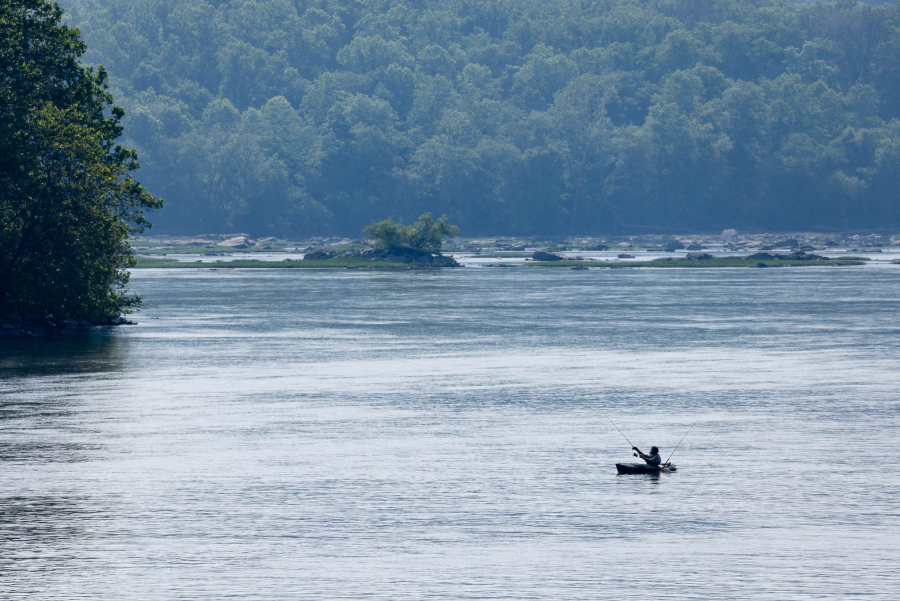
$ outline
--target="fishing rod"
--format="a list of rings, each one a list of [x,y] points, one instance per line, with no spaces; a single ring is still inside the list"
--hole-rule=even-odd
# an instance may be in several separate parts
[[[698,422],[701,416],[698,417],[691,426],[673,450],[669,457],[664,464],[668,464],[671,458],[677,450],[683,441],[693,428]]]
[[[634,448],[634,446],[630,441],[618,427],[609,417],[609,416],[604,413],[604,417],[606,417],[613,425],[616,429],[625,439],[632,448]]]

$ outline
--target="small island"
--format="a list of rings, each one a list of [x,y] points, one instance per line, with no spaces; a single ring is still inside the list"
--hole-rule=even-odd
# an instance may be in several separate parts
[[[256,268],[307,269],[429,269],[445,267],[460,267],[459,262],[441,252],[444,241],[456,238],[460,228],[449,223],[446,214],[435,220],[430,213],[424,213],[413,224],[406,226],[389,218],[375,222],[363,229],[364,238],[362,244],[347,244],[348,248],[307,248],[302,259],[286,259],[279,261],[265,261],[254,259],[235,259],[213,263],[179,261],[167,258],[139,257],[136,268],[191,268],[204,267],[238,269]],[[229,239],[226,243],[241,239],[240,249],[248,248],[247,238],[242,236]],[[236,243],[226,247],[233,250]]]

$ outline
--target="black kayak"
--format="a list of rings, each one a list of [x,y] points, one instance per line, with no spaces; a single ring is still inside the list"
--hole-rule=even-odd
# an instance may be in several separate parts
[[[627,464],[617,463],[616,466],[618,474],[655,474],[666,473],[676,471],[676,467],[672,465],[659,466],[659,467],[646,464],[641,464],[633,463]]]

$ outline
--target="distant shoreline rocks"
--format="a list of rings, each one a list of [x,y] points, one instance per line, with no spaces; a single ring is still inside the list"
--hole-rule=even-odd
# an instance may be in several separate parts
[[[256,245],[248,236],[238,236],[224,240],[218,243],[217,246],[235,249],[251,248]]]

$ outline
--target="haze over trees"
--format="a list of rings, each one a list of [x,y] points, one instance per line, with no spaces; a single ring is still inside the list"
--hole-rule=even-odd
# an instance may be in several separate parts
[[[290,236],[331,233],[354,235],[370,221],[390,215],[410,221],[425,211],[445,213],[468,233],[556,234],[725,228],[803,229],[880,227],[900,221],[900,8],[896,2],[875,7],[846,0],[805,5],[773,0],[65,0],[69,21],[80,28],[89,44],[86,60],[105,65],[126,112],[126,140],[141,151],[145,184],[168,201],[158,223],[167,232],[246,231]]]
[[[47,0],[10,0],[0,3],[0,314],[14,313],[98,321],[115,317],[139,300],[124,293],[133,256],[126,239],[146,226],[144,212],[158,208],[161,204],[128,175],[137,168],[136,153],[113,142],[121,134],[122,109],[112,105],[104,69],[87,69],[78,64],[85,48],[74,29],[61,24],[61,9]]]

